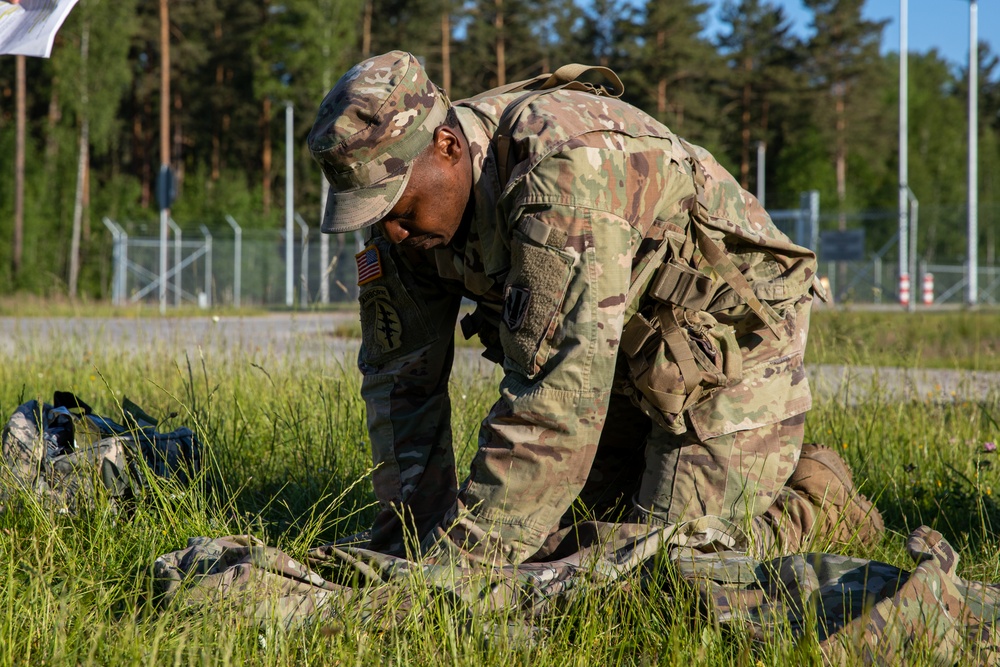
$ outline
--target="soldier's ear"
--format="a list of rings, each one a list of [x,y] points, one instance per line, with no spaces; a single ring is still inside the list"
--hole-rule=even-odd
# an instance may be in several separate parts
[[[434,141],[434,145],[435,153],[453,163],[458,162],[464,154],[463,145],[457,130],[446,125],[441,125],[435,130]]]

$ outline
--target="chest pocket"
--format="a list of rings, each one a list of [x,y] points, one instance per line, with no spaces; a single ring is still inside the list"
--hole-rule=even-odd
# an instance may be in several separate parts
[[[504,286],[504,294],[499,331],[505,358],[529,378],[536,377],[550,356],[552,348],[551,343],[573,271],[574,258],[562,249],[567,237],[564,232],[559,231],[531,216],[525,216],[513,234],[511,245],[511,268]]]
[[[412,297],[406,286],[391,252],[391,246],[383,239],[376,237],[363,252],[368,255],[370,277],[364,280],[359,297],[362,334],[361,360],[370,366],[377,367],[410,353],[437,340],[438,334],[429,324],[430,320],[425,306]],[[371,268],[373,262],[377,262],[377,268]]]

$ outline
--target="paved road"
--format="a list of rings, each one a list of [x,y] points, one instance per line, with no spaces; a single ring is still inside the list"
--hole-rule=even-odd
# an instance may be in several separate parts
[[[318,314],[284,314],[250,317],[142,318],[0,318],[0,359],[25,346],[46,346],[56,342],[77,346],[83,351],[112,345],[126,354],[173,354],[182,359],[186,355],[197,359],[199,354],[229,356],[242,355],[254,358],[301,356],[353,367],[358,341],[336,337],[336,326],[352,324],[357,316],[352,312]],[[1000,394],[1000,373],[961,371],[816,365],[808,368],[816,397],[836,397],[848,403],[863,401],[874,390],[898,400],[931,398],[942,401],[982,399]],[[461,372],[476,375],[490,375],[494,367],[471,349],[459,348],[455,367]]]

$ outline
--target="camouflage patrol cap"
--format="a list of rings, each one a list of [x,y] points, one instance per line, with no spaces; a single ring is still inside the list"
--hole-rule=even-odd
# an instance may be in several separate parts
[[[362,61],[345,74],[323,100],[308,139],[309,148],[331,186],[322,228],[323,232],[332,233],[352,231],[374,224],[388,213],[402,194],[409,179],[411,162],[431,143],[435,129],[444,122],[450,103],[444,93],[428,78],[424,69],[412,54],[400,51],[394,51]]]

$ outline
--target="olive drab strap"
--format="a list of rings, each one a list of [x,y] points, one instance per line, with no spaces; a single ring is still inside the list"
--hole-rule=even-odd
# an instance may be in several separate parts
[[[551,74],[543,74],[530,79],[513,83],[487,91],[472,99],[522,91],[529,91],[510,104],[503,112],[495,135],[497,172],[501,185],[505,185],[509,177],[509,158],[511,150],[511,135],[513,124],[523,111],[537,96],[557,90],[564,89],[591,93],[595,95],[618,98],[624,93],[624,86],[616,73],[608,67],[577,64],[569,64],[561,67]],[[588,83],[580,79],[588,73],[597,73],[604,77],[610,85]]]
[[[681,144],[686,150],[691,167],[697,196],[697,200],[691,214],[691,223],[699,250],[712,267],[719,275],[761,320],[774,335],[779,336],[777,325],[782,319],[769,305],[760,301],[746,278],[732,260],[726,251],[722,248],[707,234],[704,219],[708,215],[704,200],[704,191],[706,183],[705,170],[696,156],[694,147],[683,139],[678,138]]]
[[[701,371],[696,363],[692,349],[677,320],[677,312],[671,307],[659,306],[658,311],[658,317],[663,328],[662,335],[665,343],[673,359],[677,364],[683,378],[686,392],[689,396],[698,389],[701,381]]]
[[[624,93],[624,86],[616,73],[609,68],[601,66],[591,66],[573,63],[562,66],[552,73],[544,73],[532,78],[514,82],[485,91],[469,99],[473,101],[485,98],[522,91],[545,91],[565,88],[590,92],[599,95],[619,98]],[[610,85],[597,85],[582,81],[582,77],[590,73],[595,73],[604,77]]]
[[[780,336],[776,326],[782,319],[769,305],[759,300],[746,278],[725,251],[712,239],[708,235],[700,225],[695,225],[699,248],[706,259],[719,274],[722,279],[737,293],[775,336]],[[700,204],[695,208],[701,208]]]
[[[604,96],[620,98],[624,91],[624,86],[617,74],[608,67],[600,66],[591,66],[573,63],[562,66],[544,80],[536,90],[552,90],[562,88],[585,91]],[[611,85],[610,89],[607,85],[596,85],[580,80],[587,73],[596,73],[602,75]]]

